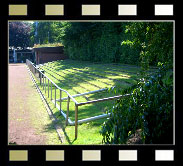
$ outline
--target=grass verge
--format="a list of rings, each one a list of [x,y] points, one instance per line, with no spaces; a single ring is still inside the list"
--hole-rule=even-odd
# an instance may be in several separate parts
[[[72,95],[77,94],[104,88],[108,88],[112,86],[117,86],[124,89],[134,84],[138,78],[140,69],[139,67],[132,65],[101,64],[96,64],[88,62],[84,62],[69,60],[63,60],[59,61],[50,62],[45,64],[40,67],[50,79],[63,89],[68,91]],[[63,133],[65,136],[65,144],[78,144],[83,145],[102,144],[102,137],[99,132],[102,124],[106,121],[106,118],[99,120],[86,123],[78,125],[78,138],[79,139],[75,140],[75,126],[65,126],[65,119],[61,116],[59,111],[54,105],[51,100],[60,99],[60,91],[53,86],[49,82],[49,94],[48,91],[48,79],[46,83],[46,88],[39,84],[41,80],[37,79],[37,83],[39,87],[42,91],[46,98],[53,112],[54,116],[58,119],[60,124],[62,125]],[[107,110],[111,109],[114,104],[114,101],[108,101],[99,103],[86,105],[79,107],[78,116],[78,120],[82,119],[87,118],[105,113]],[[75,99],[79,102],[85,102],[89,100],[94,100],[115,95],[106,91],[105,92],[92,94],[78,97]],[[70,101],[70,108],[69,117],[73,122],[75,119],[74,102]],[[67,106],[67,99],[61,102],[62,109],[66,114]],[[67,95],[62,92],[62,97],[67,97]],[[57,104],[60,105],[60,102],[57,101]],[[52,87],[52,92],[50,91]]]

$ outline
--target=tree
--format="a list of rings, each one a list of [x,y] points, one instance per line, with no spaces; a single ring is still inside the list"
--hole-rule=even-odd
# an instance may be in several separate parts
[[[33,24],[33,28],[31,32],[31,41],[32,45],[37,44],[45,44],[52,43],[61,42],[63,33],[63,26],[64,22],[34,22]]]
[[[132,23],[126,26],[126,32],[130,32],[131,36],[128,40],[125,41],[121,44],[128,45],[132,45],[140,48],[140,57],[142,69],[141,75],[141,79],[133,86],[125,90],[115,89],[115,91],[120,91],[122,95],[127,93],[132,94],[128,97],[117,100],[113,108],[109,112],[111,113],[111,117],[103,124],[101,131],[103,138],[103,142],[107,144],[126,144],[127,140],[139,129],[141,130],[141,137],[143,141],[148,144],[173,144],[173,23]],[[150,76],[146,75],[145,71],[148,69],[150,64],[157,65],[159,69],[156,73]]]
[[[31,24],[24,22],[9,22],[9,46],[11,47],[15,47],[15,48],[19,47],[24,48],[30,46],[30,38]]]
[[[65,53],[72,59],[87,60],[91,61],[106,62],[119,62],[119,60],[121,44],[123,29],[122,28],[122,23],[114,22],[113,23],[109,22],[68,22],[66,27],[64,36],[63,37],[63,43],[65,47]]]
[[[126,27],[126,34],[129,34],[130,38],[130,42],[124,42],[124,44],[128,45],[132,43],[134,47],[139,47],[140,49],[140,56],[141,64],[144,69],[148,69],[149,65],[153,65],[157,66],[158,62],[165,63],[165,62],[169,64],[171,68],[173,64],[173,23],[171,22],[135,22],[133,23],[129,23]]]

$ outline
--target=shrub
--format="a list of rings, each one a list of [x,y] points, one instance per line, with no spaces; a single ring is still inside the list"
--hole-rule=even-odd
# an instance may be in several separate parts
[[[136,130],[141,129],[141,137],[143,142],[147,144],[173,144],[173,72],[167,68],[165,64],[159,64],[159,69],[157,73],[152,76],[141,79],[137,84],[130,88],[120,93],[125,94],[130,92],[131,96],[123,98],[117,100],[115,105],[111,111],[110,109],[111,116],[108,121],[103,124],[101,131],[103,138],[103,142],[107,144],[125,144],[130,136],[136,132]]]
[[[135,49],[131,50],[132,48],[129,49],[129,47],[125,45],[121,46],[121,42],[126,39],[125,28],[125,27],[127,23],[122,23],[114,22],[112,23],[108,22],[104,22],[98,23],[92,22],[90,23],[68,23],[70,26],[67,27],[63,39],[63,43],[65,47],[65,53],[72,59],[85,60],[89,61],[109,63],[114,62],[120,62],[124,63],[137,64],[139,57],[139,51],[135,51]]]

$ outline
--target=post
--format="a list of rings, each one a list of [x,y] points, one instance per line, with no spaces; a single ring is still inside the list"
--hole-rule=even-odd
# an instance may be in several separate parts
[[[51,101],[52,99],[52,81],[51,83]]]
[[[69,113],[69,109],[70,97],[68,96],[67,106],[67,110],[66,123],[66,127],[68,125],[68,121]]]
[[[48,99],[49,97],[49,78],[48,80]]]
[[[62,91],[60,89],[60,112],[61,110],[61,106],[62,100],[61,102],[62,95]]]
[[[55,87],[55,109],[56,107],[56,85]]]
[[[77,139],[78,131],[78,107],[75,103],[75,139]]]
[[[44,89],[44,75],[43,77],[43,91]]]
[[[46,76],[45,78],[45,94],[46,92]]]
[[[38,69],[39,73],[40,83],[41,86],[41,74],[39,70]]]

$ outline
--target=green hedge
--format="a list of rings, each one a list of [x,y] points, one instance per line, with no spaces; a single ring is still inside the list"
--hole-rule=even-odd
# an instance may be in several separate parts
[[[81,22],[68,22],[64,24],[64,34],[61,41],[65,47],[65,52],[71,59],[84,60],[98,62],[117,62],[131,64],[138,64],[148,60],[149,65],[157,65],[158,61],[163,63],[167,61],[171,63],[173,62],[173,22]]]
[[[121,43],[125,38],[125,23],[120,23],[114,22],[112,23],[107,22],[103,23],[67,23],[71,25],[67,27],[65,31],[65,35],[63,39],[63,43],[65,47],[65,53],[72,59],[84,60],[88,61],[99,62],[119,62],[124,63],[137,64],[139,61],[139,50],[136,50],[131,47],[129,50],[129,46],[122,46]]]

